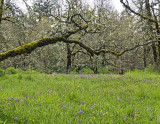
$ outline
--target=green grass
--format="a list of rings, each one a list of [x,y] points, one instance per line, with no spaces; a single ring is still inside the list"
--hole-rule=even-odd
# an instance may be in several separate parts
[[[160,123],[160,78],[159,74],[140,71],[129,72],[122,76],[118,75],[66,75],[62,74],[54,75],[49,75],[41,74],[37,72],[32,72],[15,71],[15,72],[11,69],[13,73],[7,73],[0,77],[0,123],[13,124],[23,123],[26,124],[78,124],[80,123],[85,124],[89,123],[90,124],[124,124],[140,123],[147,124],[156,124]]]

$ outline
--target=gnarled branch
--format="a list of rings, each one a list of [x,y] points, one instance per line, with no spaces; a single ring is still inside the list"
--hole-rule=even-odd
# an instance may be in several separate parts
[[[99,50],[95,50],[86,45],[78,40],[68,40],[67,38],[63,37],[56,37],[52,38],[48,37],[45,37],[37,41],[34,41],[34,42],[23,45],[11,50],[5,51],[7,52],[0,53],[0,61],[2,61],[8,58],[8,57],[12,57],[26,53],[30,54],[30,53],[36,49],[36,48],[45,46],[50,44],[54,44],[58,42],[62,42],[72,44],[70,43],[74,43],[78,45],[82,48],[86,50],[87,52],[91,54],[91,56],[98,55],[101,53],[109,53],[116,56],[120,56],[124,54],[124,53],[135,49],[139,47],[155,43],[155,42],[159,42],[158,40],[154,41],[150,41],[146,43],[141,45],[137,45],[131,48],[123,50],[119,52],[113,51],[114,50],[103,49]]]

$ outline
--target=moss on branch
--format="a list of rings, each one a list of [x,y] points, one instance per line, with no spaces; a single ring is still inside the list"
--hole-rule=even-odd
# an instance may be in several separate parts
[[[36,49],[36,48],[45,46],[50,44],[54,44],[58,42],[70,43],[68,44],[74,43],[78,45],[82,48],[84,49],[92,56],[96,55],[100,55],[100,53],[109,53],[116,56],[120,56],[124,54],[125,52],[133,50],[137,48],[138,47],[147,45],[152,44],[156,42],[160,42],[158,40],[156,41],[150,41],[146,43],[141,45],[137,45],[129,49],[126,49],[119,52],[113,51],[115,50],[104,49],[98,50],[94,50],[88,46],[78,40],[68,40],[67,38],[61,37],[57,37],[51,38],[49,37],[45,37],[41,39],[27,44],[23,45],[11,50],[5,51],[7,52],[0,53],[0,61],[2,61],[8,58],[8,57],[12,57],[26,53],[30,54],[30,53]]]
[[[87,46],[78,40],[69,40],[63,37],[57,37],[53,38],[47,37],[45,37],[41,39],[27,44],[23,45],[11,50],[5,51],[7,52],[0,53],[0,61],[2,61],[8,58],[8,57],[12,57],[26,53],[30,54],[30,53],[36,49],[36,48],[45,46],[51,44],[58,43],[56,42],[72,43],[78,44],[81,48],[85,49],[88,53],[90,53],[91,56],[98,55],[102,52],[110,53],[114,55],[118,55],[115,51],[109,50],[105,50],[103,49],[99,51],[94,50],[91,48]]]

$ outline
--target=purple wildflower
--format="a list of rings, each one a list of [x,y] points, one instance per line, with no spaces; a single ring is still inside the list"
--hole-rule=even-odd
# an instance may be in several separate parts
[[[80,114],[82,111],[81,110],[77,113]]]
[[[128,118],[129,117],[125,116],[126,120],[128,120]]]
[[[84,101],[80,102],[83,104],[84,104]]]
[[[65,106],[64,105],[60,105],[59,104],[60,108],[65,108]]]
[[[147,109],[150,111],[152,111],[152,108]]]
[[[134,88],[132,91],[135,92]]]
[[[122,101],[118,96],[117,100],[120,102],[122,102]]]
[[[135,115],[135,113],[133,113],[132,116],[133,118]]]
[[[69,108],[70,109],[72,109],[71,105]]]
[[[114,92],[110,91],[110,95],[111,94]]]
[[[20,102],[22,103],[23,101],[21,98]]]
[[[18,100],[18,98],[15,98],[16,103]]]
[[[13,98],[11,97],[7,98],[10,100],[13,100]]]
[[[92,116],[92,114],[89,115]]]
[[[26,96],[26,99],[28,99],[28,96]]]
[[[86,123],[89,124],[89,122]]]
[[[91,107],[93,107],[92,103],[90,106]]]
[[[8,107],[10,104],[11,103],[7,103]]]
[[[19,118],[15,117],[14,120],[17,120]]]

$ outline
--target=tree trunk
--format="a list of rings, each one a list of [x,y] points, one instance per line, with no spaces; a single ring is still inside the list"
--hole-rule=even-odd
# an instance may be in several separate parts
[[[147,15],[149,18],[153,18],[152,17],[150,6],[149,0],[145,0],[145,5],[147,13]],[[152,47],[154,60],[155,64],[157,61],[157,57],[158,57],[157,53],[156,46],[155,44],[152,44]],[[147,23],[149,27],[149,30],[151,34],[153,33],[153,29],[152,28],[151,23],[148,19]],[[149,40],[152,40],[152,37],[150,37]],[[147,49],[146,51],[148,51]],[[148,54],[147,52],[146,54]]]
[[[105,67],[106,63],[106,58],[105,55],[106,57],[105,53],[105,51],[102,55],[102,66]],[[104,44],[103,47],[104,50],[106,48]]]
[[[147,51],[147,49],[148,48],[144,47],[144,54],[143,58],[144,68],[148,67],[147,66],[147,59],[146,61],[147,57],[146,55]]]
[[[4,0],[0,0],[0,25],[2,20],[3,10]]]
[[[70,74],[71,63],[72,61],[71,60],[72,56],[71,58],[71,51],[70,46],[71,45],[67,44],[67,64],[66,73],[69,74]]]

